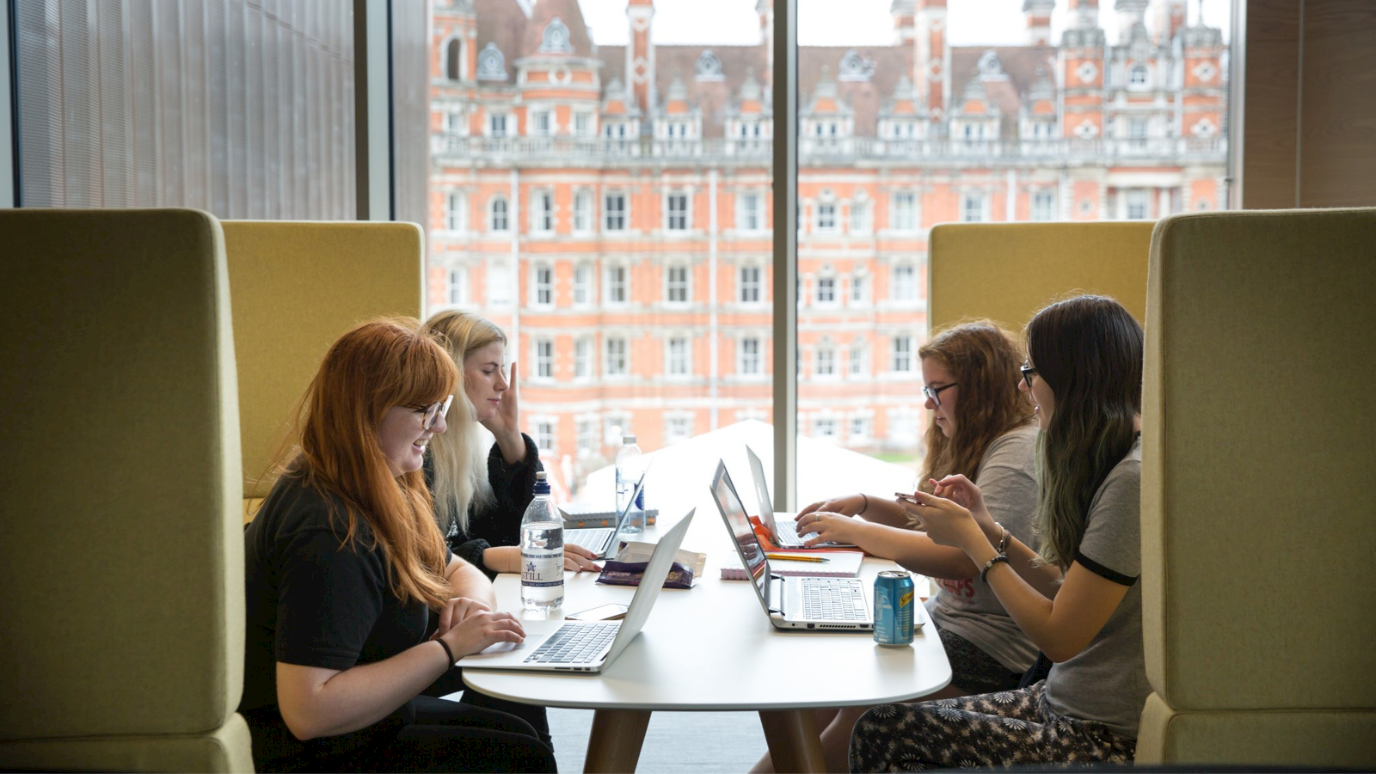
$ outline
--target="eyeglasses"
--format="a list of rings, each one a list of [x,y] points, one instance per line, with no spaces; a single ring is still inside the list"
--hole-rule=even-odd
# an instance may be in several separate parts
[[[1037,375],[1038,374],[1038,370],[1027,365],[1024,365],[1019,368],[1029,391],[1032,391],[1032,376]]]
[[[432,404],[428,406],[408,406],[419,413],[423,413],[422,426],[422,430],[427,431],[433,428],[441,415],[445,415],[454,399],[454,395],[449,395],[446,400]]]
[[[941,403],[939,396],[941,392],[952,387],[958,386],[957,383],[951,383],[942,386],[934,388],[930,386],[923,386],[922,390],[924,395],[933,402],[935,406],[940,407]]]

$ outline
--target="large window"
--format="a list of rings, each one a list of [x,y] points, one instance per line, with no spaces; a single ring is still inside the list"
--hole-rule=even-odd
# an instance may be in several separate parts
[[[430,68],[432,207],[444,207],[449,191],[467,195],[471,214],[467,228],[449,229],[447,212],[432,213],[429,253],[444,271],[431,271],[430,304],[442,299],[445,271],[462,264],[470,271],[467,303],[521,340],[511,348],[532,357],[536,338],[553,341],[561,380],[529,384],[521,396],[531,413],[556,418],[557,446],[573,457],[570,470],[551,470],[567,491],[580,493],[589,473],[612,463],[621,431],[635,433],[645,451],[748,418],[781,423],[774,410],[786,385],[795,389],[799,433],[914,468],[928,417],[915,387],[928,320],[927,258],[932,228],[940,223],[1152,218],[1222,202],[1227,57],[1212,0],[1183,27],[1177,15],[1102,1],[1039,26],[1020,0],[930,3],[883,0],[801,4],[796,99],[776,96],[774,80],[786,73],[770,52],[770,6],[745,1],[708,12],[686,0],[584,2],[559,4],[561,54],[533,56],[520,41],[540,41],[553,12],[509,15],[488,3],[432,3]],[[797,218],[792,264],[776,259],[772,221]],[[447,41],[459,41],[475,64],[464,80],[445,79]],[[777,143],[797,158],[797,184],[786,191],[774,181]],[[791,341],[776,318],[797,283],[797,318]],[[797,122],[793,136],[776,120],[791,103]],[[796,353],[796,373],[775,374]],[[1137,33],[1135,42],[1119,39],[1119,28]]]

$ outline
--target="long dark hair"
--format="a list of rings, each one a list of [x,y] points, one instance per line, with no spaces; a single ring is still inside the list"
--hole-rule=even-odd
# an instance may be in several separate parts
[[[1026,327],[1028,360],[1055,397],[1050,421],[1039,441],[1039,484],[1037,521],[1041,558],[1066,570],[1074,559],[1085,529],[1085,520],[1093,497],[1114,466],[1128,454],[1136,439],[1135,418],[1140,413],[1144,346],[1142,328],[1118,301],[1108,297],[1085,295],[1053,303],[1037,313]]]
[[[1033,415],[1031,405],[1018,390],[1020,353],[1012,336],[991,321],[977,320],[963,323],[938,333],[918,350],[921,360],[931,358],[950,373],[960,392],[955,408],[955,430],[949,438],[932,422],[926,432],[926,455],[919,487],[924,491],[932,490],[928,480],[961,473],[974,481],[979,466],[990,445],[1001,436],[1030,422]]]

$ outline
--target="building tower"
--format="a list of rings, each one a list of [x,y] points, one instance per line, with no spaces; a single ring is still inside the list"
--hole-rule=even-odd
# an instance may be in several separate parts
[[[1055,0],[1024,0],[1022,9],[1026,20],[1026,45],[1043,46],[1051,44],[1051,18],[1055,4]]]
[[[932,124],[930,136],[944,136],[947,117],[947,99],[950,88],[950,53],[947,44],[946,26],[947,22],[947,0],[916,0],[914,12],[914,81],[921,96],[923,110],[928,116]]]
[[[655,12],[653,0],[629,0],[627,10],[629,29],[629,43],[626,48],[626,70],[628,86],[642,115],[652,115],[658,100],[655,91],[655,54],[651,34],[651,25]]]

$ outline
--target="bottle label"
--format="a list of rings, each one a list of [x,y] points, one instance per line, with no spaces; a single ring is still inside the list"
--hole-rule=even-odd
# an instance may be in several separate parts
[[[522,584],[526,586],[545,587],[563,586],[563,553],[533,553],[522,551]]]

